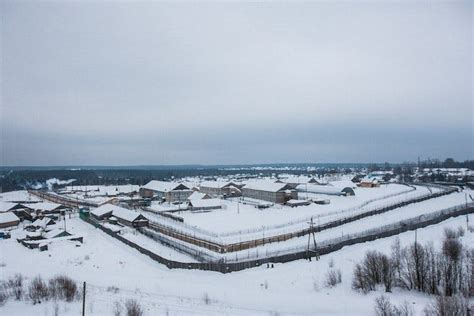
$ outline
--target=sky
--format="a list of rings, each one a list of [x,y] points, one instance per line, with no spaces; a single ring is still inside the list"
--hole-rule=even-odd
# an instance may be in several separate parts
[[[273,163],[280,162],[399,162],[430,158],[474,159],[473,66],[473,1],[412,1],[270,2],[210,2],[16,1],[7,1],[0,3],[1,33],[0,165],[124,165]]]

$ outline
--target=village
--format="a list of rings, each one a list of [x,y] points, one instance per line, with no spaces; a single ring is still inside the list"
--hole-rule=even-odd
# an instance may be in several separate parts
[[[0,216],[2,260],[8,266],[7,253],[25,252],[34,258],[43,253],[52,258],[65,255],[74,257],[81,256],[99,258],[88,250],[93,247],[98,237],[111,241],[135,252],[134,257],[171,270],[206,270],[211,273],[224,274],[244,273],[258,268],[271,269],[279,264],[292,266],[292,262],[316,262],[348,245],[395,236],[444,221],[452,217],[471,213],[474,206],[472,189],[469,182],[458,185],[445,185],[421,182],[403,183],[389,171],[370,174],[346,173],[325,176],[281,174],[277,177],[250,177],[246,179],[185,177],[180,179],[150,181],[144,185],[101,185],[75,186],[73,180],[53,190],[25,190],[0,193]],[[449,172],[472,176],[468,170],[451,170]],[[65,269],[72,272],[74,268],[67,263]],[[233,308],[215,304],[221,308]]]

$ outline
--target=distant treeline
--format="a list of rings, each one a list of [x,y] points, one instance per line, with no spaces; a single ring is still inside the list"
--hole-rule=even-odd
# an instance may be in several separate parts
[[[420,161],[419,166],[422,168],[467,168],[473,170],[474,170],[474,160],[467,160],[462,162],[456,161],[452,158],[448,158],[443,161],[442,161],[435,159],[431,159]]]
[[[194,165],[172,166],[142,166],[120,167],[106,167],[102,166],[92,167],[0,167],[0,191],[10,191],[44,186],[48,179],[55,179],[64,180],[75,179],[72,185],[113,185],[128,184],[143,185],[152,180],[170,180],[174,178],[193,177],[199,176],[210,179],[214,177],[243,175],[258,176],[268,176],[286,173],[320,175],[339,173],[347,173],[358,171],[392,170],[398,175],[411,175],[417,164],[408,162],[401,164],[391,164],[387,163],[375,164],[300,164],[236,165],[214,166]],[[423,167],[463,167],[474,169],[474,161],[457,162],[449,158],[442,162],[435,160],[424,161],[419,165]]]

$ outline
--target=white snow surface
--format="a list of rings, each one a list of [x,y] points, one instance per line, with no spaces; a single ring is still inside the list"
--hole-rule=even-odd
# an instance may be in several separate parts
[[[412,291],[396,289],[391,293],[385,293],[381,290],[364,295],[351,289],[353,265],[361,261],[366,251],[377,250],[388,253],[396,236],[347,247],[311,262],[303,260],[282,264],[275,264],[275,268],[269,269],[264,266],[228,274],[206,271],[184,270],[170,270],[79,219],[75,218],[68,221],[69,231],[85,234],[84,245],[63,241],[51,244],[48,251],[41,252],[27,248],[16,242],[12,232],[12,239],[0,240],[0,276],[4,280],[16,273],[21,273],[30,280],[37,275],[47,278],[60,274],[66,274],[78,282],[87,281],[86,315],[111,315],[115,301],[123,302],[128,298],[136,298],[145,309],[145,315],[169,314],[176,315],[267,315],[271,312],[288,315],[373,315],[374,298],[384,293],[395,305],[407,300],[415,311],[415,315],[421,315],[424,307],[432,301],[432,297]],[[58,304],[60,315],[79,315],[81,310],[81,303],[47,302],[35,305],[30,302],[9,300],[0,310],[1,315],[54,315],[54,305]],[[439,250],[445,227],[456,228],[467,225],[463,215],[417,231],[418,241],[423,243],[432,242]],[[332,288],[325,287],[324,282],[331,260],[342,273],[342,283]],[[414,241],[414,232],[407,232],[398,236],[403,247]],[[474,245],[474,233],[467,231],[461,242],[468,247]],[[211,304],[205,304],[203,298],[206,292]],[[111,286],[119,287],[118,293],[106,288]]]

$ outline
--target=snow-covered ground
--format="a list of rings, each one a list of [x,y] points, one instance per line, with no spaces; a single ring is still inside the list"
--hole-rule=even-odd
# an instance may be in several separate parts
[[[176,315],[200,314],[207,315],[269,315],[271,311],[282,314],[361,315],[373,314],[373,300],[383,292],[375,292],[365,295],[352,290],[351,285],[353,265],[360,261],[367,250],[375,249],[388,253],[395,237],[354,245],[322,257],[319,261],[308,262],[304,260],[277,265],[271,270],[265,266],[228,274],[204,271],[184,270],[170,270],[81,220],[75,218],[70,220],[68,225],[86,236],[80,248],[64,242],[51,247],[49,251],[41,252],[25,248],[13,239],[0,241],[0,275],[3,280],[19,272],[30,278],[39,274],[47,278],[63,272],[79,282],[87,281],[89,290],[86,301],[86,315],[111,315],[115,301],[122,301],[129,297],[138,299],[145,308],[145,315],[165,314]],[[1,315],[54,315],[54,302],[32,305],[28,302],[9,302],[0,309]],[[445,227],[466,227],[466,219],[463,215],[433,226],[418,230],[418,241],[423,242],[432,242],[439,248]],[[383,293],[395,303],[400,303],[406,300],[412,305],[418,315],[431,300],[427,295],[397,289],[392,293]],[[342,272],[342,283],[333,288],[325,288],[324,281],[331,259]],[[58,303],[60,315],[78,315],[82,304],[78,303]],[[414,241],[414,231],[399,235],[402,246]],[[467,230],[462,242],[471,248],[474,244],[474,234]],[[119,287],[118,293],[106,289],[110,286]],[[209,305],[203,301],[206,292],[211,300]]]
[[[224,208],[220,210],[215,210],[210,212],[198,213],[187,212],[185,211],[177,213],[177,215],[183,217],[186,223],[223,235],[227,232],[237,232],[240,230],[244,233],[254,228],[268,227],[289,222],[298,222],[300,218],[304,223],[309,216],[321,217],[348,209],[357,208],[365,202],[393,194],[402,194],[393,197],[387,198],[371,203],[373,207],[418,196],[429,193],[426,187],[417,186],[417,190],[413,191],[407,186],[396,184],[390,184],[375,188],[356,188],[356,196],[334,196],[310,194],[309,198],[318,197],[331,200],[330,204],[324,205],[311,204],[311,205],[292,208],[288,206],[280,205],[276,205],[267,209],[258,209],[251,205],[240,203],[236,201],[223,201]]]
[[[41,202],[42,200],[37,197],[33,195],[28,193],[28,191],[24,190],[20,190],[18,191],[12,191],[8,192],[0,193],[0,201],[7,202]]]
[[[315,222],[322,224],[348,216],[366,212],[374,209],[429,194],[440,190],[436,188],[427,188],[423,186],[417,186],[415,190],[407,186],[393,184],[375,188],[357,188],[362,194],[356,193],[356,196],[342,197],[330,196],[335,201],[328,205],[320,205],[314,204],[293,208],[281,205],[276,205],[268,209],[260,210],[250,205],[246,205],[233,200],[223,200],[223,209],[207,212],[195,213],[188,211],[177,212],[173,214],[184,218],[184,224],[146,212],[142,213],[152,220],[186,233],[204,239],[221,243],[233,243],[260,238],[264,235],[269,236],[298,231],[308,227],[307,223],[312,216]]]

